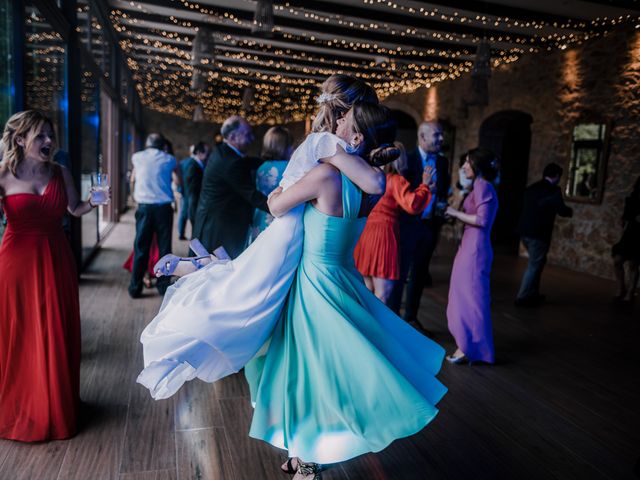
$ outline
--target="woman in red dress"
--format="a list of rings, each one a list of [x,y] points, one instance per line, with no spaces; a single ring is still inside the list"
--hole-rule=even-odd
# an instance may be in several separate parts
[[[143,278],[143,283],[146,288],[153,288],[153,283],[152,279],[155,277],[154,265],[160,260],[159,248],[157,242],[157,238],[154,232],[150,249],[149,256],[148,267]],[[131,273],[133,268],[133,262],[135,253],[132,249],[129,256],[122,266],[125,269]]]
[[[407,165],[407,159],[405,150],[402,145],[396,142],[401,151],[401,155],[396,160],[385,167],[387,185],[385,193],[371,212],[359,241],[354,252],[354,256],[357,269],[363,276],[367,287],[381,300],[386,304],[394,284],[399,278],[399,216],[402,211],[415,215],[422,212],[431,198],[429,187],[432,181],[433,168],[426,168],[423,173],[422,182],[415,190],[411,190],[409,182],[403,177],[402,172],[406,171]]]
[[[79,395],[80,327],[77,273],[73,255],[62,227],[62,218],[66,210],[76,217],[92,211],[92,203],[80,201],[71,176],[66,168],[53,163],[54,137],[52,122],[40,112],[30,110],[14,114],[6,124],[2,140],[4,150],[0,166],[0,199],[8,221],[0,251],[0,438],[32,442],[67,438],[75,434]]]

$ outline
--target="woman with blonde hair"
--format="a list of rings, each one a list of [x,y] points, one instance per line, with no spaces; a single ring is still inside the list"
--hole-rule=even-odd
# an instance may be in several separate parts
[[[142,333],[145,367],[137,381],[147,387],[155,399],[166,398],[174,394],[185,381],[195,378],[212,382],[238,371],[258,352],[270,336],[285,302],[302,254],[304,205],[300,205],[273,222],[240,256],[232,260],[218,260],[195,246],[199,257],[183,260],[177,257],[162,258],[157,265],[157,275],[186,275],[168,289],[159,312]],[[358,79],[344,75],[333,75],[324,82],[321,93],[317,99],[319,105],[314,130],[294,152],[279,184],[285,191],[296,183],[309,171],[320,163],[327,163],[337,168],[364,191],[373,194],[383,194],[385,179],[383,172],[356,155],[346,153],[354,148],[334,134],[338,122],[356,101],[377,102],[376,94],[370,86]]]
[[[80,200],[69,171],[52,161],[55,145],[53,123],[45,116],[34,109],[14,114],[5,125],[3,136],[4,153],[0,165],[0,197],[8,222],[0,251],[0,384],[0,438],[31,442],[67,438],[75,434],[79,401],[80,323],[77,274],[74,258],[62,227],[62,217],[66,211],[78,217],[91,211],[95,206],[90,198],[86,201]]]
[[[438,413],[436,405],[447,390],[436,378],[444,356],[444,350],[410,326],[377,299],[365,286],[354,265],[353,250],[373,204],[351,181],[330,165],[323,164],[315,167],[290,189],[276,189],[269,199],[269,207],[275,216],[281,216],[293,208],[303,205],[305,230],[303,253],[283,311],[263,356],[259,355],[246,365],[245,374],[249,383],[254,413],[249,436],[287,450],[289,459],[281,468],[294,475],[293,480],[315,480],[320,478],[320,464],[341,462],[369,452],[379,452],[396,439],[414,434],[427,425]],[[358,154],[374,163],[395,158],[399,154],[396,148],[389,148],[396,134],[396,126],[385,106],[357,102],[344,118],[339,120],[336,134],[355,148]]]
[[[257,190],[267,196],[276,188],[282,179],[283,174],[293,151],[293,139],[288,129],[282,126],[275,126],[268,129],[264,136],[261,154],[262,163],[256,173],[256,182]],[[260,209],[256,209],[254,215],[250,235],[250,243],[254,241],[260,233],[266,229],[272,222],[274,217],[267,212]]]
[[[354,252],[356,267],[363,276],[367,286],[385,305],[394,286],[400,277],[399,254],[399,217],[402,210],[414,216],[422,212],[431,198],[430,186],[432,182],[433,168],[428,167],[424,170],[421,184],[412,191],[409,183],[402,174],[407,171],[407,158],[404,146],[397,141],[395,145],[399,148],[401,153],[397,159],[384,167],[386,178],[386,192],[369,215],[366,225]]]

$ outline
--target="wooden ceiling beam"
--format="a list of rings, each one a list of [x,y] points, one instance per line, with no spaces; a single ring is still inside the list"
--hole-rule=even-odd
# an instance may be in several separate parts
[[[249,66],[245,66],[246,69],[256,73],[272,75],[279,75],[285,77],[304,79],[312,79],[322,81],[326,79],[327,75],[321,74],[316,74],[309,72],[303,72],[296,70],[292,71],[288,71],[275,68],[269,68],[268,66],[260,65],[256,66],[253,65]],[[152,56],[138,53],[134,53],[131,57],[137,60],[139,58],[144,58],[145,62],[149,59],[156,59]],[[231,64],[236,67],[238,63],[243,63],[245,62],[230,61],[227,59],[216,59],[225,65]],[[218,68],[214,69],[203,66],[203,70],[213,70],[222,74],[226,72]],[[188,61],[183,62],[188,64]]]
[[[375,57],[388,57],[393,60],[401,62],[428,63],[436,63],[444,65],[464,63],[465,59],[456,57],[452,58],[430,55],[413,55],[409,54],[399,55],[385,55],[372,48],[362,48],[355,53],[361,53]],[[222,25],[218,25],[205,22],[201,22],[189,21],[193,27],[207,28],[221,34],[251,39],[251,32],[247,29]],[[295,46],[292,48],[303,49],[307,46],[314,47],[320,46],[311,40],[305,39],[299,41],[287,38],[275,31],[274,39],[281,43]],[[159,15],[137,12],[126,12],[133,19],[163,24],[167,19]],[[349,49],[324,45],[320,45],[324,50],[332,52],[331,54],[337,57],[343,54],[354,51]],[[128,22],[124,27],[131,28]],[[132,31],[136,28],[135,24],[131,27]],[[266,41],[262,39],[253,39],[256,41]],[[138,23],[137,28],[141,27]]]
[[[310,81],[309,83],[297,85],[286,85],[276,81],[270,80],[265,80],[257,79],[253,76],[224,72],[219,72],[221,77],[228,77],[258,84],[269,84],[285,90],[300,88],[305,88],[314,90],[319,88],[321,82],[317,81]],[[158,67],[144,62],[140,64],[140,70],[138,73],[146,75],[147,71]],[[171,71],[183,71],[177,66],[170,65],[165,68]],[[159,79],[165,79],[161,72],[153,73],[151,74]],[[226,87],[232,89],[237,87],[231,85],[225,84]],[[217,82],[222,81],[219,79],[214,79],[213,82]]]
[[[396,68],[386,67],[372,67],[367,64],[363,64],[360,66],[346,65],[342,65],[329,62],[323,62],[287,55],[248,50],[242,48],[221,46],[216,46],[220,51],[237,52],[259,57],[259,59],[263,59],[281,62],[297,66],[318,69],[341,71],[345,73],[356,74],[374,73],[381,74],[386,74],[390,72],[409,73],[415,73],[419,70],[404,68],[403,63],[399,62],[394,62]],[[133,48],[138,51],[151,50],[156,52],[166,54],[162,49],[136,42],[132,42]],[[217,54],[215,58],[219,61],[249,62],[253,64],[258,64],[254,58],[244,60],[240,59],[233,59],[229,57]],[[438,64],[433,64],[429,66],[429,70],[421,70],[422,73],[434,73],[446,71],[449,69]],[[171,44],[176,48],[185,53],[190,55],[191,49],[183,44]]]
[[[293,68],[288,70],[259,63],[254,60],[240,59],[235,59],[226,57],[216,56],[216,62],[229,66],[243,67],[253,71],[262,71],[266,73],[280,74],[284,75],[291,74],[299,74],[303,79],[305,75],[323,79],[332,73],[344,73],[353,75],[370,73],[365,70],[359,70],[351,68],[347,68],[324,66],[318,66],[314,64],[309,65],[295,61],[286,63]],[[387,73],[384,77],[369,80],[375,82],[396,81],[402,79],[401,75],[393,75],[393,73],[404,74],[409,74],[411,79],[415,78],[417,72],[408,70],[386,70],[372,73]],[[153,47],[141,46],[136,49],[131,56],[136,59],[142,59],[147,60],[156,58],[150,52],[162,53],[164,55],[169,53]],[[305,72],[303,68],[318,70],[327,70],[330,72],[324,73]],[[202,68],[206,70],[220,71],[217,68],[204,65]],[[184,63],[190,63],[176,55],[171,57],[179,58]],[[424,72],[425,75],[431,72]]]
[[[451,9],[457,9],[497,17],[529,21],[542,22],[561,28],[562,25],[572,25],[571,29],[582,31],[589,31],[589,20],[581,18],[576,18],[553,14],[546,12],[479,0],[415,0],[416,2],[426,5]]]
[[[636,0],[581,0],[587,3],[589,3],[606,6],[622,9],[632,12],[640,12],[640,3]],[[615,16],[614,14],[609,16]]]
[[[277,17],[276,28],[303,31],[308,34],[314,35],[331,35],[339,39],[353,39],[351,41],[377,44],[382,43],[394,46],[403,46],[411,48],[446,50],[456,53],[474,52],[475,46],[471,42],[467,45],[458,43],[418,38],[411,36],[394,35],[377,31],[352,28],[285,17]],[[151,7],[155,6],[172,9],[177,12],[176,17],[180,17],[179,12],[193,13],[194,11],[168,0],[146,0],[140,4]],[[208,10],[212,10],[221,15],[225,13],[231,14],[240,19],[249,22],[253,22],[253,13],[249,11],[231,8],[220,8],[215,6],[207,5]],[[128,13],[141,12],[136,7],[129,4],[123,4],[119,9]],[[218,29],[218,24],[199,22],[183,17],[181,21],[188,21],[192,23],[203,23],[210,28]],[[238,26],[252,37],[250,27]],[[163,23],[167,23],[166,16]]]
[[[341,55],[333,52],[325,53],[325,51],[317,52],[296,48],[296,43],[287,44],[287,47],[273,46],[273,50],[285,50],[286,54],[271,52],[265,52],[256,45],[254,49],[250,46],[234,46],[232,42],[228,45],[220,42],[216,44],[217,48],[226,49],[235,49],[249,54],[269,57],[304,56],[320,57],[327,62],[339,61],[337,62],[357,63],[359,60],[363,65],[375,61],[375,55],[369,55],[356,57]],[[447,59],[446,64],[441,57],[433,56],[423,56],[420,61],[416,60],[405,60],[404,57],[389,57],[396,64],[400,64],[412,63],[418,65],[433,67],[445,70],[450,65],[459,65],[469,61],[463,58]],[[127,25],[127,30],[131,31],[149,38],[149,31],[152,29],[141,26],[131,26]],[[177,46],[183,43],[159,35],[157,40]],[[190,42],[194,38],[194,34],[188,34],[180,33],[180,38],[189,37]],[[128,38],[133,43],[137,43],[133,39]],[[322,66],[322,61],[317,63]]]
[[[290,6],[316,12],[333,14],[353,18],[359,18],[364,22],[368,21],[379,22],[430,31],[443,32],[480,38],[493,35],[498,36],[510,36],[514,41],[519,40],[521,44],[536,45],[541,43],[531,35],[495,28],[458,23],[442,20],[439,16],[429,17],[419,13],[412,14],[402,13],[396,9],[387,11],[322,0],[277,0],[275,4],[280,4],[286,8]],[[275,10],[273,15],[278,15],[279,11]]]

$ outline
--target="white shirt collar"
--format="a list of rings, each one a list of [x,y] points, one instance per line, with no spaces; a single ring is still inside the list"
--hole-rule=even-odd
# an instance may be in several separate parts
[[[241,157],[244,158],[246,155],[237,149],[237,148],[225,141],[224,142],[224,143]]]
[[[428,157],[428,156],[427,152],[424,151],[421,146],[418,146],[418,149],[421,156],[421,158],[424,162]]]

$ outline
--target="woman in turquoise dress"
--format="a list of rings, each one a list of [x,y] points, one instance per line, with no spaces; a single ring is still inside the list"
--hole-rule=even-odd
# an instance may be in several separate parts
[[[445,350],[400,319],[368,290],[354,265],[353,251],[372,205],[355,185],[332,166],[324,164],[314,168],[304,178],[284,192],[277,188],[270,196],[269,205],[273,215],[279,216],[305,201],[303,254],[285,307],[269,343],[245,368],[255,408],[250,435],[288,451],[290,459],[282,468],[295,475],[294,480],[319,478],[319,464],[340,462],[368,452],[379,452],[396,439],[417,433],[433,419],[438,411],[435,406],[447,390],[435,377],[441,367]],[[371,104],[356,104],[339,123],[337,134],[359,149],[357,153],[374,161],[391,153],[383,144],[392,142],[396,132],[385,107]]]
[[[256,186],[258,191],[268,196],[280,183],[289,160],[293,151],[293,139],[288,129],[281,126],[273,126],[264,134],[261,156],[263,162],[258,169],[256,173]],[[261,209],[256,209],[254,215],[250,233],[249,243],[253,242],[261,232],[269,226],[273,220],[273,216]]]

